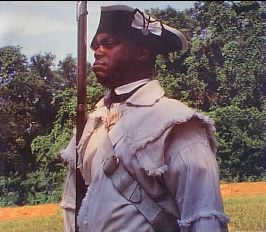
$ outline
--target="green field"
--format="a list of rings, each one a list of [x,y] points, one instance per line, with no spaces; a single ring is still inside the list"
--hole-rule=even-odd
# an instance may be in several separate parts
[[[235,197],[225,199],[224,202],[225,210],[226,214],[230,216],[231,220],[230,225],[229,223],[230,232],[266,232],[266,195],[259,196],[255,196]]]
[[[55,215],[39,218],[34,218],[25,220],[21,220],[11,221],[0,222],[0,231],[3,232],[63,232],[63,221],[62,212],[63,211],[59,210],[58,211]]]
[[[259,196],[233,197],[224,199],[224,203],[225,209],[226,214],[230,216],[231,220],[229,227],[229,232],[266,232],[266,194]],[[10,221],[0,222],[0,231],[7,232],[63,232],[63,227],[62,212],[59,210],[56,215],[51,216],[42,218],[37,218],[24,220]]]

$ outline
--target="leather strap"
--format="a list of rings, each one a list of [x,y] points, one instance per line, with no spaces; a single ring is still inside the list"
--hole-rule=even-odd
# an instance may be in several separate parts
[[[111,179],[114,186],[121,195],[133,204],[142,215],[143,215],[156,231],[174,232],[178,232],[179,230],[177,222],[178,213],[169,213],[160,206],[158,201],[157,202],[148,195],[141,186],[128,172],[125,168],[122,162],[120,162],[119,158],[115,156],[110,156],[105,159],[103,168],[105,175]],[[167,205],[174,208],[175,203],[169,195],[169,193],[163,200],[164,203],[168,203]],[[172,208],[171,212],[176,212],[176,210]]]

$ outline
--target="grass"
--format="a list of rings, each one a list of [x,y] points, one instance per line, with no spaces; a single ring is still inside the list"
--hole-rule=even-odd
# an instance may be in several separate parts
[[[62,212],[63,211],[59,210],[58,211],[55,215],[45,217],[20,220],[16,220],[0,222],[0,231],[7,232],[62,232],[63,230],[63,221]]]
[[[266,193],[265,195],[224,198],[224,205],[226,214],[230,217],[231,221],[229,225],[229,232],[266,232]],[[63,232],[63,222],[62,211],[59,209],[56,215],[39,218],[35,218],[24,220],[17,220],[0,222],[0,231],[9,232]]]
[[[224,199],[224,205],[226,214],[230,217],[231,221],[229,225],[229,232],[266,232],[266,195],[259,195],[257,196],[233,197]]]

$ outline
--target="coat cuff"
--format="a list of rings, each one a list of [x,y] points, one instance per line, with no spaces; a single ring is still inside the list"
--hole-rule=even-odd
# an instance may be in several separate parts
[[[202,219],[208,219],[211,221],[217,219],[219,222],[221,226],[220,232],[226,232],[227,230],[227,225],[229,222],[229,218],[224,214],[220,212],[216,211],[210,211],[208,212],[201,212],[196,215],[193,216],[185,219],[179,220],[176,221],[181,229],[181,232],[186,232],[189,227],[192,226],[193,223],[197,222]],[[198,231],[197,229],[196,231]]]

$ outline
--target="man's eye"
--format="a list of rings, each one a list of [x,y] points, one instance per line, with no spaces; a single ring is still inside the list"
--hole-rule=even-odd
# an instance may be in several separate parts
[[[114,42],[110,40],[105,40],[107,41],[102,41],[102,45],[105,46],[109,47],[114,45]]]
[[[108,48],[112,48],[115,44],[117,44],[118,41],[113,40],[109,39],[103,39],[102,41],[96,42],[92,45],[92,49],[95,50],[101,46]]]
[[[106,46],[112,46],[113,44],[114,43],[107,41],[109,42],[104,42],[103,45]]]

